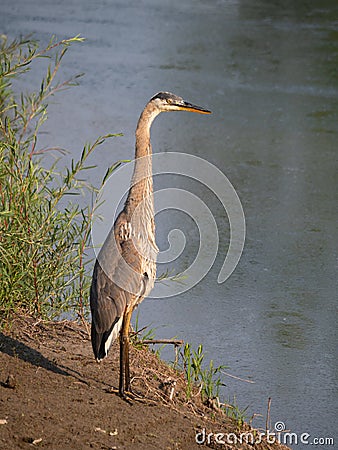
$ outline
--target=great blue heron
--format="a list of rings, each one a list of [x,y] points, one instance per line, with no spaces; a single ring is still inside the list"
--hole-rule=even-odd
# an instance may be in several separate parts
[[[98,362],[107,356],[110,346],[120,332],[120,364],[119,395],[124,397],[126,391],[130,391],[129,352],[129,332],[131,316],[134,309],[149,293],[153,287],[156,275],[156,257],[158,250],[155,241],[153,186],[151,158],[152,150],[150,140],[150,131],[151,125],[156,116],[162,112],[173,111],[189,111],[204,114],[210,114],[209,110],[191,104],[176,95],[166,92],[159,92],[148,102],[140,116],[136,130],[135,163],[132,183],[123,210],[118,216],[108,236],[105,241],[96,261],[93,273],[90,295],[90,302],[92,318],[91,333],[91,338],[94,355]]]

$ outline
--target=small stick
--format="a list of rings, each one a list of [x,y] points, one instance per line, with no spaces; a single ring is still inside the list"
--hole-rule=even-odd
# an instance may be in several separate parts
[[[268,399],[267,413],[266,422],[266,433],[270,428],[270,416],[271,400],[272,400],[270,396]]]
[[[179,355],[179,346],[177,345],[175,345],[175,356],[174,367],[175,369],[178,365]]]
[[[162,339],[158,340],[144,340],[143,339],[142,344],[170,344],[175,345],[175,347],[182,345],[183,345],[184,341],[180,340],[165,339]]]
[[[226,372],[222,371],[223,374],[229,377],[245,382],[249,383],[253,383],[253,384],[256,382],[248,379],[244,379],[240,377],[230,374]]]
[[[170,394],[169,399],[171,402],[173,400],[174,390],[175,392],[175,388],[176,387],[172,386]]]

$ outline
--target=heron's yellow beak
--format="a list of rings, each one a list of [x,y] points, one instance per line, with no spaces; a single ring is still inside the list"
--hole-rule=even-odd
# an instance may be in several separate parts
[[[203,114],[211,114],[211,111],[199,106],[191,104],[185,101],[183,105],[176,105],[180,110],[198,113]]]

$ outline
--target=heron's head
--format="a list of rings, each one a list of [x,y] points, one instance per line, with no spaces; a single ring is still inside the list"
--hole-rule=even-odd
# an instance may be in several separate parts
[[[188,111],[203,114],[211,114],[211,111],[208,110],[199,106],[197,106],[187,102],[180,97],[174,94],[167,92],[160,92],[153,97],[150,101],[151,105],[152,104],[157,108],[159,112],[176,111]]]

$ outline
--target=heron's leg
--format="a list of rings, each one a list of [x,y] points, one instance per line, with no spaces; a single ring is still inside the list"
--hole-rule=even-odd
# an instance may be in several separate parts
[[[131,392],[130,382],[130,378],[129,359],[129,335],[125,346],[125,389],[127,392]]]
[[[120,336],[120,364],[119,383],[119,395],[124,398],[124,378],[125,358],[125,353],[124,349],[125,345],[122,331],[121,329]]]
[[[125,397],[125,389],[126,391],[130,390],[130,382],[129,359],[129,330],[132,312],[132,308],[127,306],[124,313],[123,323],[120,335],[120,368],[119,389],[119,393],[121,397]]]
[[[129,338],[130,323],[133,309],[131,308],[127,310],[125,317],[126,324],[125,326],[125,330],[124,330],[126,334],[125,341],[125,387],[126,391],[131,391],[130,386],[130,378],[129,357],[129,347],[130,343]]]

